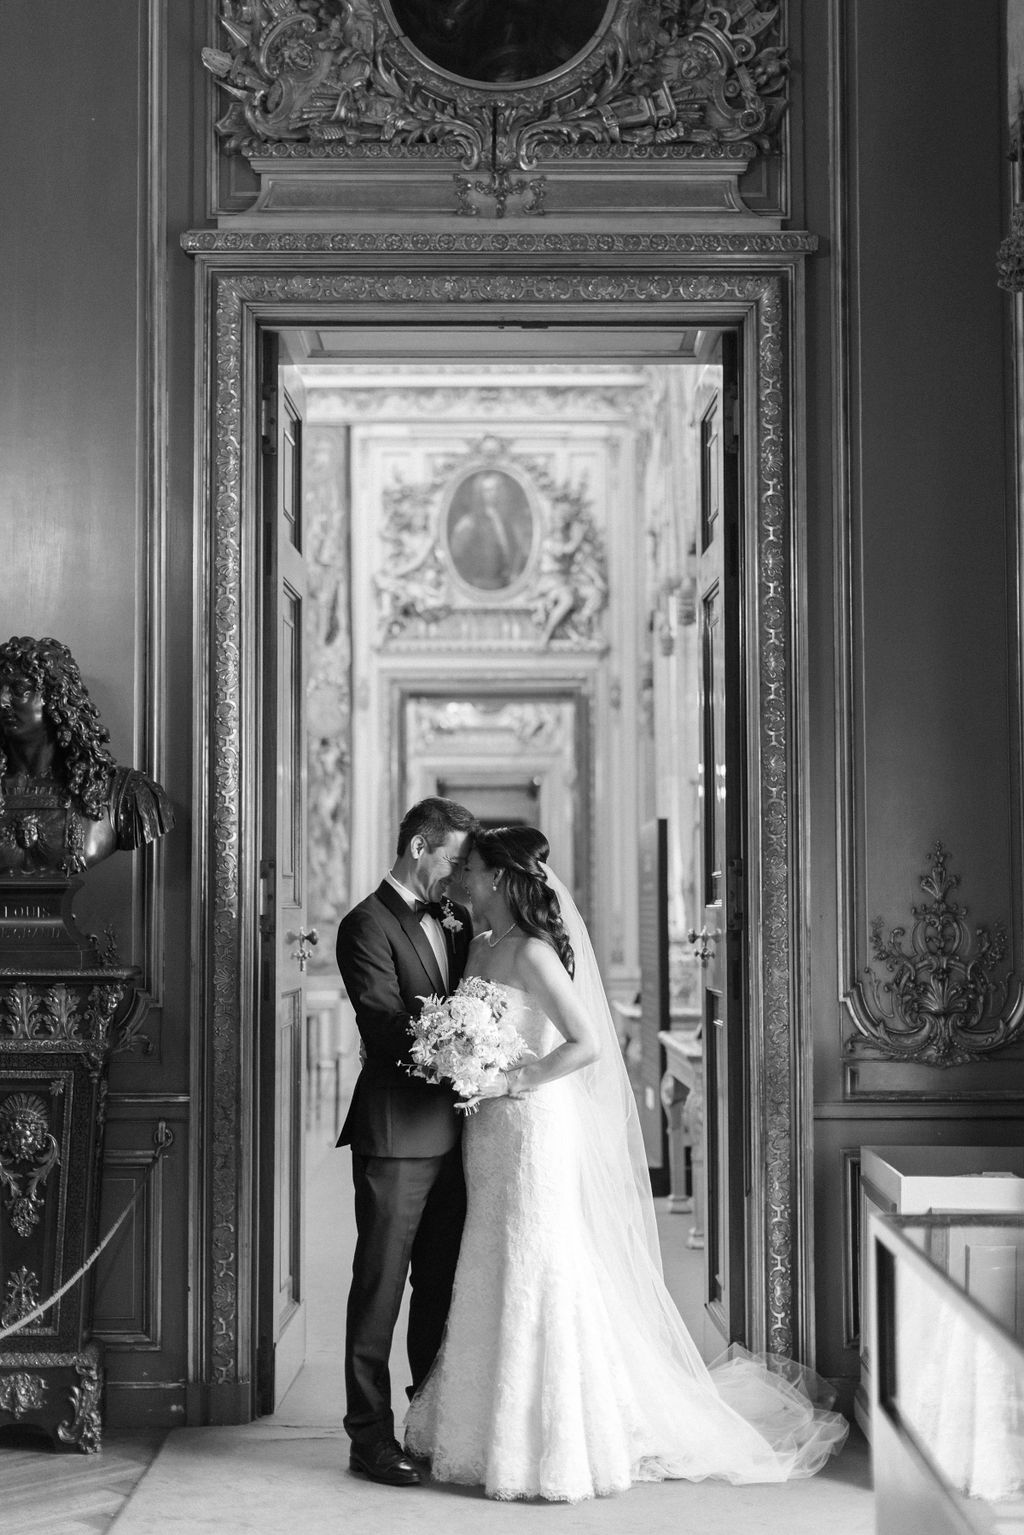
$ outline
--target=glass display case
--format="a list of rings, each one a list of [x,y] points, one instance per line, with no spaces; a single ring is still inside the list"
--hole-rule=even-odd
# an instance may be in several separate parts
[[[913,1216],[936,1213],[1024,1217],[1024,1147],[988,1146],[878,1145],[861,1147],[860,1174],[860,1281],[861,1313],[860,1338],[860,1383],[855,1403],[856,1417],[867,1438],[871,1437],[872,1358],[870,1344],[874,1282],[871,1247],[866,1238],[872,1213]]]
[[[1024,1220],[1008,1216],[872,1216],[867,1233],[872,1252],[873,1453],[878,1535],[944,1535],[948,1532],[1024,1535]]]

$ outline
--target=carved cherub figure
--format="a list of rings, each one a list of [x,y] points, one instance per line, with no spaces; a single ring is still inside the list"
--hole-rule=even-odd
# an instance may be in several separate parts
[[[106,744],[110,737],[89,697],[77,665],[67,647],[53,638],[13,637],[0,647],[0,879],[51,874],[70,876],[96,864],[117,850],[130,850],[164,835],[174,824],[173,812],[163,789],[142,772],[117,765]]]

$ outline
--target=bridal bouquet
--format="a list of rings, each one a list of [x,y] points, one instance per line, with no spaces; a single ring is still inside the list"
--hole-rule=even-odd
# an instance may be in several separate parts
[[[409,1031],[413,1039],[410,1053],[414,1064],[406,1070],[432,1083],[448,1083],[464,1098],[471,1101],[492,1078],[495,1072],[507,1070],[532,1053],[514,1025],[503,1018],[510,1003],[501,988],[477,976],[462,981],[454,993],[444,1000],[434,995],[423,999],[423,1007],[418,1017],[410,1020]],[[456,1107],[470,1113],[477,1105],[469,1101]]]

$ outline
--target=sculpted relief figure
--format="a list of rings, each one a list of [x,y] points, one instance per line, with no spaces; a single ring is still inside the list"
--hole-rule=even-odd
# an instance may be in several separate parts
[[[173,828],[173,812],[163,789],[143,773],[117,764],[106,746],[109,737],[86,690],[79,669],[67,647],[52,638],[13,637],[0,647],[0,879],[53,875],[71,877],[119,850],[130,850],[157,839]]]

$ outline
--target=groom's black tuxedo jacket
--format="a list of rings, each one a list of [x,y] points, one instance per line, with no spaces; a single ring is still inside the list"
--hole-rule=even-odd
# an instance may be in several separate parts
[[[410,1061],[408,1021],[419,1012],[423,996],[446,993],[437,961],[421,922],[386,880],[342,919],[337,936],[337,959],[365,1049],[365,1058],[338,1143],[365,1155],[389,1157],[428,1157],[442,1155],[456,1143],[460,1131],[453,1092],[408,1074],[404,1068]],[[455,916],[463,925],[457,933],[444,928],[451,991],[462,977],[472,931],[468,912],[456,906]]]

